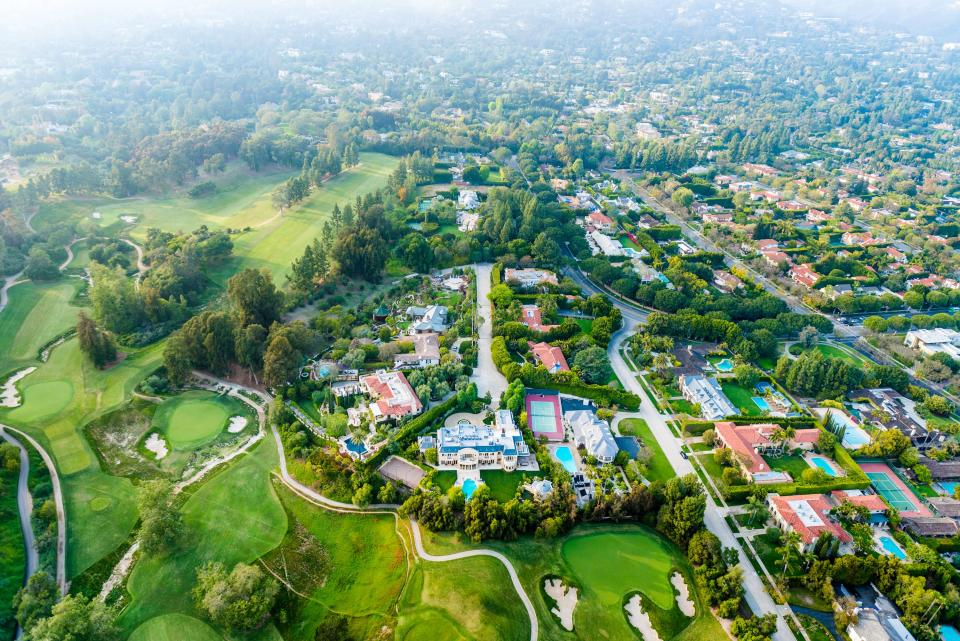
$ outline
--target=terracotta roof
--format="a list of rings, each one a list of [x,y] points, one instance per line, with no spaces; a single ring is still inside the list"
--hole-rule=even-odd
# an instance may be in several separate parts
[[[380,372],[363,377],[359,380],[366,388],[371,397],[375,400],[376,409],[374,413],[389,417],[401,417],[421,411],[422,403],[402,372]]]
[[[799,534],[804,545],[808,545],[814,542],[823,532],[828,532],[842,542],[850,542],[853,538],[836,523],[830,519],[828,512],[833,506],[826,496],[822,494],[783,496],[774,494],[767,497],[774,508],[793,530]]]
[[[751,474],[770,471],[769,467],[756,449],[774,444],[770,437],[780,426],[773,424],[736,425],[732,422],[716,422],[715,429],[722,442],[742,458],[745,459],[746,467]],[[796,430],[794,437],[789,440],[787,444],[816,443],[819,438],[819,430],[814,428]]]
[[[560,348],[544,342],[529,345],[531,350],[536,360],[551,372],[562,371],[568,371],[569,367]]]
[[[831,492],[831,496],[837,504],[845,500],[855,505],[861,506],[866,508],[872,512],[884,512],[889,508],[879,495],[873,494],[849,494],[842,490],[836,490]]]
[[[534,331],[545,332],[557,326],[555,325],[543,325],[542,320],[541,311],[536,304],[521,306],[521,321]]]

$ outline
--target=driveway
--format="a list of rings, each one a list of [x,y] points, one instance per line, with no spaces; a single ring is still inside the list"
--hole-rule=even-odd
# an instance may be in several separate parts
[[[496,407],[501,396],[506,390],[508,383],[505,377],[498,371],[493,362],[491,353],[492,333],[492,306],[488,298],[491,287],[492,264],[478,264],[474,266],[477,282],[477,309],[479,325],[478,330],[478,364],[471,377],[471,381],[477,384],[479,397],[483,397],[486,393],[490,393],[492,407]]]

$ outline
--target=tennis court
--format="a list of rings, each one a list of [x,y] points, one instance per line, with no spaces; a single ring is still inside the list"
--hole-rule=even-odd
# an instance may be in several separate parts
[[[894,508],[904,515],[919,515],[926,516],[931,513],[913,495],[903,482],[899,479],[887,465],[882,463],[862,463],[861,467],[866,474],[875,490]]]
[[[535,394],[527,394],[526,399],[527,420],[529,428],[538,436],[543,436],[550,440],[562,440],[564,435],[561,419],[559,396],[555,395]]]

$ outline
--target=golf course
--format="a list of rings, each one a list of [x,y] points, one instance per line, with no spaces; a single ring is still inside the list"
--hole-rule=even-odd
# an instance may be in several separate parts
[[[193,450],[203,446],[216,439],[227,427],[231,417],[236,416],[244,418],[249,424],[248,412],[240,402],[228,397],[210,392],[195,390],[180,394],[165,401],[158,406],[153,418],[152,429],[164,435],[172,448],[176,450]]]

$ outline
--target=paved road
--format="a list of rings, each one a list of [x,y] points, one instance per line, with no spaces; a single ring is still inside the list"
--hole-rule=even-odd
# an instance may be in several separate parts
[[[600,294],[606,296],[621,312],[625,323],[637,324],[645,322],[650,312],[636,304],[624,300],[603,289],[586,277],[575,264],[564,269],[564,275],[570,277],[587,295]]]
[[[0,437],[18,448],[20,459],[17,497],[21,529],[23,534],[26,557],[26,564],[24,578],[24,583],[37,572],[39,565],[39,557],[31,521],[31,517],[33,510],[33,501],[28,488],[29,468],[29,459],[27,451],[19,441],[4,430],[0,429]],[[23,631],[18,624],[16,639],[22,639]]]
[[[141,246],[128,239],[123,238],[122,241],[135,249],[137,256],[137,266],[138,272],[134,279],[138,289],[143,276],[150,268],[143,260],[144,252]]]
[[[499,372],[493,362],[491,353],[492,333],[492,306],[488,298],[491,287],[492,264],[476,264],[474,268],[477,281],[477,311],[480,323],[478,329],[478,365],[470,379],[477,385],[479,397],[483,397],[486,393],[490,393],[493,405],[496,405],[507,387],[508,383],[504,376]]]
[[[68,587],[66,576],[66,518],[60,479],[57,470],[51,457],[40,445],[36,440],[29,435],[17,429],[0,423],[0,432],[12,433],[18,439],[26,440],[39,453],[50,473],[58,524],[56,564],[56,579],[62,596],[67,593]]]
[[[662,414],[655,408],[636,379],[636,373],[631,370],[620,353],[621,347],[634,328],[632,324],[625,323],[623,328],[615,334],[608,348],[608,355],[615,372],[626,388],[640,397],[642,401],[638,411],[629,415],[644,418],[674,470],[681,476],[696,473],[690,461],[680,456],[681,440],[673,435],[666,422],[669,417]],[[777,631],[774,636],[775,641],[795,641],[795,637],[784,620],[784,615],[789,611],[789,607],[776,605],[766,590],[763,584],[725,520],[721,509],[708,494],[704,519],[706,527],[719,538],[723,546],[736,549],[740,557],[746,601],[754,612],[761,614],[771,612],[777,615]]]

